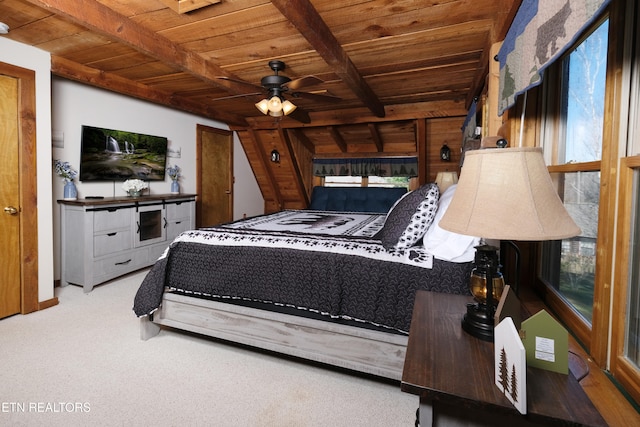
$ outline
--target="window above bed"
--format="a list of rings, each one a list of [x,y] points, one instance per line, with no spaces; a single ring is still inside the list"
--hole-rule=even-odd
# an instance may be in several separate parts
[[[323,177],[323,186],[333,186],[356,187],[362,186],[375,187],[401,187],[408,188],[410,184],[410,179],[417,176],[418,162],[417,157],[395,157],[391,158],[347,158],[313,159],[313,174],[317,177]]]
[[[323,185],[329,187],[384,187],[388,188],[393,187],[409,188],[410,178],[408,177],[390,177],[370,176],[366,177],[352,176],[325,176]]]

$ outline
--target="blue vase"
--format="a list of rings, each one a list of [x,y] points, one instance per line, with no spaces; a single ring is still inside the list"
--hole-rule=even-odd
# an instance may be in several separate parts
[[[73,181],[69,181],[65,183],[64,190],[64,197],[63,195],[64,200],[76,200],[77,198],[77,189],[74,182]]]
[[[173,180],[171,184],[171,193],[174,194],[179,194],[180,190],[180,186],[177,180]]]

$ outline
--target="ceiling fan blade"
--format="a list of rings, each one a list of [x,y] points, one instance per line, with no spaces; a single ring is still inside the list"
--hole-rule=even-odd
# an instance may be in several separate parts
[[[292,112],[288,115],[285,117],[289,117],[299,122],[307,124],[311,122],[310,116],[309,116],[308,112],[303,109],[299,107]]]
[[[330,94],[326,91],[317,91],[323,93],[307,92],[295,92],[291,94],[292,97],[297,98],[301,98],[310,100],[318,102],[333,102],[340,101],[341,98]]]
[[[287,87],[291,90],[297,90],[301,88],[315,85],[319,84],[324,83],[324,81],[312,75],[292,80],[283,86]]]
[[[238,89],[237,88],[236,84],[242,85],[242,86],[251,88],[254,91],[261,91],[261,93],[264,89],[262,87],[243,80],[232,78],[225,76],[218,76],[217,79],[226,81],[232,83],[228,86]]]
[[[260,92],[254,92],[252,93],[241,94],[235,95],[231,95],[220,97],[215,98],[213,97],[209,97],[210,100],[216,102],[214,101],[219,101],[238,98],[243,97],[248,97],[252,96],[261,95],[264,93]]]

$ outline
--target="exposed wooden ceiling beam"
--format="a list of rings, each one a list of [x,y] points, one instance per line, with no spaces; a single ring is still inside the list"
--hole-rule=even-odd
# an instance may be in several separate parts
[[[299,129],[291,129],[290,132],[292,132],[295,137],[311,154],[315,154],[315,146],[303,132]]]
[[[498,21],[496,20],[494,36],[491,42],[492,43],[503,40],[512,24],[515,17],[522,3],[522,0],[502,0],[502,6],[498,9],[504,12],[500,14]]]
[[[200,103],[195,103],[185,98],[173,95],[121,77],[117,75],[104,72],[57,56],[51,55],[51,72],[55,75],[133,97],[189,112],[205,117],[222,121],[229,124],[239,126],[247,126],[246,120],[242,117],[205,106]]]
[[[342,153],[346,153],[348,149],[347,145],[344,139],[335,126],[328,126],[327,129],[331,138],[338,147]]]
[[[375,123],[368,123],[368,127],[373,140],[375,145],[378,152],[382,152],[384,151],[383,147],[383,143],[379,132]]]
[[[295,175],[297,183],[296,187],[299,191],[298,198],[303,201],[304,205],[308,206],[310,201],[308,194],[305,190],[304,192],[305,186],[304,182],[302,178],[304,175],[301,169],[303,166],[300,160],[296,154],[296,152],[293,148],[291,140],[287,131],[282,128],[278,129],[278,134],[280,139],[285,142],[288,153],[288,157],[292,160],[292,166],[295,171]]]
[[[378,117],[385,117],[385,107],[361,75],[327,25],[313,6],[308,0],[270,0],[307,40],[324,60],[341,79],[356,95],[371,112]]]
[[[281,121],[274,121],[272,117],[250,117],[246,119],[250,126],[255,129],[274,129],[278,127],[287,128],[307,128],[365,123],[378,123],[425,118],[452,117],[461,116],[460,126],[462,126],[467,110],[463,101],[444,100],[428,102],[387,106],[387,115],[383,118],[376,117],[366,108],[345,109],[338,111],[329,111],[310,113],[311,123],[305,124],[284,117]]]
[[[504,39],[523,0],[502,0],[502,7],[498,9],[504,11],[496,16],[496,20],[489,38],[486,41],[475,77],[474,77],[471,89],[468,93],[466,99],[467,108],[469,108],[475,98],[479,96],[486,84],[485,80],[489,70],[489,62],[495,60],[490,55],[492,47],[495,43]]]
[[[141,52],[222,89],[235,95],[246,94],[246,86],[233,82],[239,78],[198,54],[187,50],[175,44],[165,37],[157,33],[139,25],[125,16],[118,13],[98,2],[86,2],[62,0],[26,0],[35,5],[42,7],[53,13],[63,16],[82,26],[123,43]]]
[[[487,48],[483,50],[471,87],[467,94],[465,101],[465,104],[468,110],[472,104],[484,89],[486,84],[486,77],[488,72],[489,66],[491,46],[489,43]]]

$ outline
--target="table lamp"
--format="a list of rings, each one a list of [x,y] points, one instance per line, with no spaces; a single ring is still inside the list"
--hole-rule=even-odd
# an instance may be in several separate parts
[[[460,234],[475,236],[485,239],[527,241],[557,240],[577,236],[581,231],[567,212],[554,187],[543,158],[541,148],[494,148],[467,151],[454,197],[439,224],[441,228]],[[494,290],[494,284],[500,285],[501,276],[497,259],[497,248],[486,244],[476,247],[476,265],[473,271],[481,273],[479,278],[472,277],[471,285],[476,304],[469,304],[462,321],[463,330],[485,341],[493,341],[494,316],[501,289]]]
[[[438,172],[436,176],[436,180],[435,181],[439,189],[441,195],[445,190],[452,185],[456,184],[458,181],[458,176],[457,172],[453,171],[445,171],[443,172]]]

